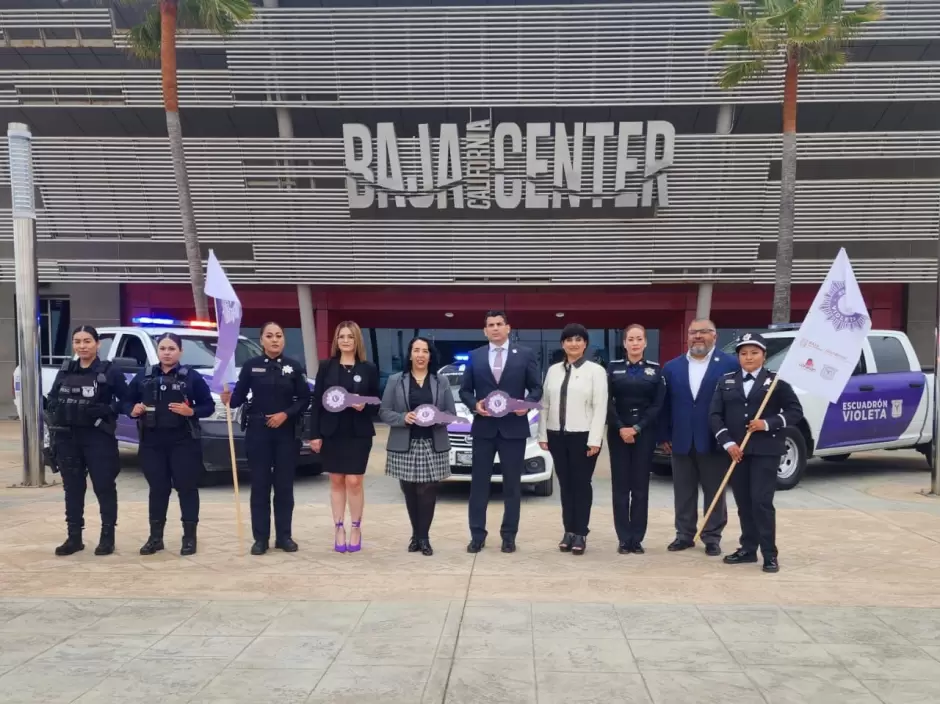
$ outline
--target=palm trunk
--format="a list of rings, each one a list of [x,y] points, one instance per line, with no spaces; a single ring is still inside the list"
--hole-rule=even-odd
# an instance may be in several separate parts
[[[176,49],[176,37],[178,0],[160,0],[161,26],[161,63],[162,85],[170,150],[178,192],[185,247],[190,276],[196,315],[199,320],[209,320],[208,304],[204,288],[204,273],[186,166],[178,107],[178,95]]]
[[[772,322],[777,323],[789,323],[791,314],[791,285],[794,244],[794,224],[797,154],[796,116],[797,112],[798,77],[798,60],[796,47],[788,50],[784,90],[783,117],[782,160],[780,193],[780,212],[777,244]]]

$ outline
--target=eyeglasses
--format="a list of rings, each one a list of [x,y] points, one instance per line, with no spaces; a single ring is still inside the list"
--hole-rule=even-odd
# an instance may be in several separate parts
[[[704,329],[697,329],[689,330],[688,335],[691,336],[704,335],[716,332],[715,329],[708,328]]]

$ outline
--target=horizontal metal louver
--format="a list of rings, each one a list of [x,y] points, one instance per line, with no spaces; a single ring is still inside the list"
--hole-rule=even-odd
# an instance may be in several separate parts
[[[452,211],[437,219],[362,219],[351,215],[347,201],[342,139],[250,140],[186,140],[186,152],[200,238],[205,245],[249,243],[254,257],[226,263],[234,280],[241,282],[386,283],[497,283],[501,285],[668,282],[698,279],[710,269],[726,281],[764,281],[772,278],[772,256],[760,255],[760,247],[776,240],[779,186],[768,178],[772,162],[780,158],[779,135],[681,135],[676,138],[674,166],[669,170],[669,207],[645,219],[558,219],[550,210],[524,219],[467,220]],[[182,242],[177,196],[168,146],[160,139],[38,139],[34,140],[35,173],[43,204],[37,223],[40,240],[120,242],[120,256],[112,260],[74,258],[42,261],[43,278],[70,281],[187,281],[185,261],[153,261],[138,253],[147,242]],[[937,240],[940,178],[886,178],[871,180],[805,180],[797,185],[796,243],[889,242],[898,256],[854,261],[859,278],[866,281],[933,281],[934,260],[914,257],[913,244]],[[800,160],[940,159],[940,133],[802,134],[799,144]],[[793,280],[815,281],[824,262],[798,258]],[[403,169],[413,170],[418,160],[414,140],[400,139]],[[12,238],[9,211],[0,211],[0,241]],[[524,173],[524,164],[517,157],[506,164],[510,177]],[[607,160],[603,190],[613,190],[613,165]],[[5,150],[0,150],[0,186],[8,180]],[[0,262],[0,276],[13,277],[9,262]],[[549,143],[539,144],[539,153],[548,156]]]

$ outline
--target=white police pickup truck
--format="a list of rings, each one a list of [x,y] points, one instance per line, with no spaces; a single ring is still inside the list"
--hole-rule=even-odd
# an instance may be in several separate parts
[[[788,489],[797,485],[805,472],[808,459],[814,456],[830,461],[845,461],[852,453],[876,450],[914,449],[926,455],[928,464],[932,462],[933,400],[934,374],[924,372],[907,335],[898,331],[873,330],[868,335],[857,367],[837,402],[832,404],[799,388],[795,388],[804,409],[804,419],[797,427],[785,429],[787,450],[778,469],[778,489]],[[796,329],[763,332],[768,345],[767,367],[774,372],[780,367],[796,336]],[[807,349],[804,364],[812,366],[818,364],[811,349]]]
[[[453,482],[471,482],[472,444],[470,432],[472,421],[472,413],[459,399],[458,395],[463,369],[461,364],[443,366],[438,373],[449,380],[455,400],[457,413],[461,420],[448,426],[448,433],[451,445],[450,455],[451,475],[446,481]],[[550,453],[541,449],[537,442],[538,410],[529,411],[530,436],[526,441],[522,479],[523,485],[531,485],[536,496],[552,496],[554,483],[554,467],[552,458]],[[493,483],[502,483],[502,477],[499,470],[498,453],[495,460],[496,465],[492,479]]]
[[[181,363],[192,367],[208,378],[213,370],[217,334],[213,323],[142,317],[133,319],[137,326],[99,328],[100,341],[99,358],[112,362],[129,380],[141,370],[157,363],[156,342],[160,335],[169,332],[179,335],[183,341]],[[216,405],[215,413],[207,419],[201,419],[203,459],[208,473],[231,473],[231,462],[225,408],[217,395],[213,394]],[[116,433],[119,443],[124,448],[136,448],[139,441],[136,420],[123,415],[118,418]],[[242,407],[233,412],[233,432],[236,449],[236,463],[239,470],[248,470],[244,449],[244,434],[240,427]],[[238,369],[250,358],[262,354],[260,346],[244,337],[240,337],[235,354],[235,364]],[[319,456],[311,451],[305,437],[301,447],[298,469],[316,472],[319,467]],[[44,402],[61,365],[43,365],[42,370],[42,387]],[[20,411],[20,368],[14,370],[14,394],[18,416]],[[48,444],[48,432],[44,443]]]

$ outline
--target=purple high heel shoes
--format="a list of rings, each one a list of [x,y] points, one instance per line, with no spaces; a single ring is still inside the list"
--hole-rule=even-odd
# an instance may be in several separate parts
[[[347,552],[357,552],[361,550],[362,538],[360,530],[359,542],[356,544],[347,544]],[[357,521],[351,521],[351,527],[355,528],[359,528],[361,524],[361,520]]]
[[[347,552],[347,546],[345,542],[341,544],[334,539],[334,551],[338,553],[343,553]],[[339,522],[335,523],[335,527],[339,528],[344,526],[343,520]]]

